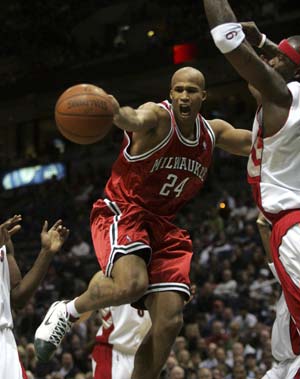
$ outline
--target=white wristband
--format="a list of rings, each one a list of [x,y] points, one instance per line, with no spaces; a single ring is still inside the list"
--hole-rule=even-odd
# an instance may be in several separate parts
[[[245,35],[242,28],[241,24],[237,23],[225,23],[215,27],[211,30],[211,34],[218,49],[224,54],[228,53],[234,50],[239,47],[245,38]]]
[[[261,36],[261,40],[258,46],[256,46],[260,49],[263,47],[266,41],[266,34],[262,33]]]

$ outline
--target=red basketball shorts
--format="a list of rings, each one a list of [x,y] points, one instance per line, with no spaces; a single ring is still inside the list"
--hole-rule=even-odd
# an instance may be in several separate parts
[[[293,350],[295,355],[300,355],[300,338],[299,334],[300,326],[300,211],[292,211],[284,216],[276,222],[273,226],[270,243],[273,261],[278,275],[289,311],[291,315],[290,331]]]
[[[143,257],[148,266],[149,286],[146,295],[153,292],[170,291],[182,292],[187,300],[190,295],[189,285],[190,286],[189,274],[192,255],[192,244],[188,232],[180,228],[160,217],[134,204],[127,204],[126,208],[120,207],[114,202],[106,199],[104,200],[98,200],[92,211],[91,218],[91,228],[93,243],[97,258],[102,269],[106,276],[110,277],[114,262],[121,257],[127,254],[135,254]]]

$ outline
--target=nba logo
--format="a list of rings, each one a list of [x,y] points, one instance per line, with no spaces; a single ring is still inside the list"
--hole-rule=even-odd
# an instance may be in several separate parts
[[[3,249],[0,249],[0,261],[3,262],[4,260],[4,253]]]

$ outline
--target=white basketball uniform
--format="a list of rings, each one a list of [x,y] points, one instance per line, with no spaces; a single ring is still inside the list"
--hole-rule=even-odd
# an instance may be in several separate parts
[[[133,370],[134,356],[139,346],[151,327],[151,320],[148,312],[135,309],[128,304],[120,306],[104,308],[99,311],[102,319],[102,325],[97,333],[95,346],[92,353],[92,359],[94,379],[130,379]]]
[[[258,109],[253,126],[253,144],[248,163],[248,181],[251,185],[257,205],[272,224],[272,232],[270,242],[273,261],[282,286],[287,306],[292,318],[291,333],[299,335],[300,325],[300,173],[300,82],[290,82],[288,87],[292,96],[292,103],[287,120],[281,129],[275,134],[269,137],[263,138],[262,108]],[[295,355],[300,355],[300,344],[293,344],[292,348]]]
[[[272,329],[272,336],[271,343],[273,356],[279,363],[277,364],[264,375],[262,379],[300,379],[300,355],[295,355],[293,351],[293,345],[300,345],[300,340],[299,335],[295,329],[293,334],[291,327],[295,323],[291,323],[291,316],[285,300],[283,292],[276,305],[276,317]],[[274,265],[270,264],[269,266],[274,276],[278,281],[278,277]]]
[[[0,358],[0,378],[2,379],[6,378],[17,379],[25,379],[26,375],[21,366],[18,353],[17,347],[12,330],[13,326],[13,321],[11,313],[10,300],[10,279],[9,268],[6,253],[6,247],[3,245],[0,249],[0,345],[1,349]]]

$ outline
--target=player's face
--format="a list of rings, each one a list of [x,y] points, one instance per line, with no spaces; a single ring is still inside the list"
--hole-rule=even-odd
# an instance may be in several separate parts
[[[286,55],[280,52],[276,55],[276,56],[267,62],[270,66],[276,70],[285,80],[290,80],[293,76],[296,66]]]
[[[197,115],[201,108],[202,103],[206,96],[206,93],[196,81],[177,81],[173,86],[171,90],[170,94],[172,101],[173,109],[177,119],[182,120],[190,120],[194,121]]]

